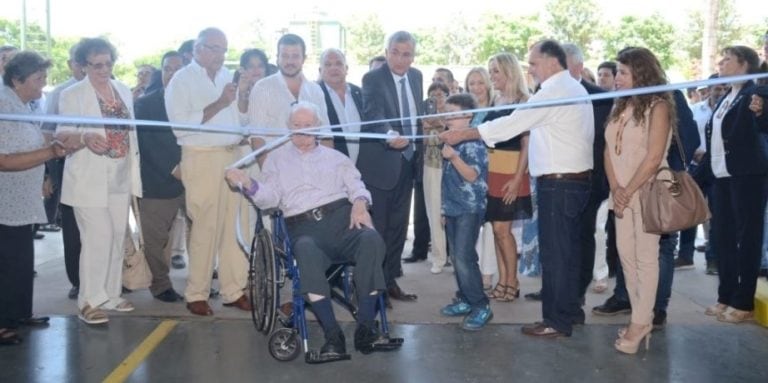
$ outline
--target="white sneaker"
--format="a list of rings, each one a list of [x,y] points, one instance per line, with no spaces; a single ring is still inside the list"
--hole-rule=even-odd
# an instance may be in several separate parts
[[[443,270],[443,266],[437,265],[438,264],[433,264],[430,270],[431,273],[434,274],[440,274]]]

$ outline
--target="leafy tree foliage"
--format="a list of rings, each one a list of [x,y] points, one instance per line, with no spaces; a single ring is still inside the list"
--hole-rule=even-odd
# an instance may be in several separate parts
[[[385,37],[385,33],[381,22],[376,14],[370,14],[355,21],[351,22],[347,30],[349,34],[349,42],[347,45],[348,57],[353,59],[360,64],[367,64],[370,59],[384,53]]]
[[[556,39],[565,42],[571,42],[582,48],[587,56],[591,42],[598,37],[595,33],[600,25],[601,17],[597,6],[593,0],[550,0],[546,5],[546,10],[548,14],[548,23]]]
[[[628,46],[638,46],[647,48],[653,52],[659,60],[664,68],[668,68],[675,64],[675,53],[674,48],[676,35],[674,27],[663,19],[660,15],[656,14],[649,17],[640,18],[633,16],[628,16],[622,17],[618,25],[610,29],[605,38],[605,51],[606,57],[614,58],[618,51]]]

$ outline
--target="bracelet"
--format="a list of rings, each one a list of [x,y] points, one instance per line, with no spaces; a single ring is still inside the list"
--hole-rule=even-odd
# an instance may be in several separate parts
[[[251,186],[248,188],[243,190],[243,192],[246,196],[251,197],[256,194],[256,193],[259,189],[259,186],[257,181],[252,178],[251,179]]]

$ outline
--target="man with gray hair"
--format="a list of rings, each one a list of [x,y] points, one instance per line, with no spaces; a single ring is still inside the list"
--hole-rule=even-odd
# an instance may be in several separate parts
[[[231,306],[250,312],[251,306],[244,292],[247,282],[247,262],[236,240],[234,217],[238,209],[239,196],[230,190],[224,179],[224,169],[244,155],[243,136],[237,133],[215,133],[175,129],[174,134],[182,148],[180,168],[182,182],[186,192],[185,201],[191,225],[188,250],[189,256],[189,274],[185,295],[188,310],[197,315],[214,315],[208,301],[214,263],[217,256],[219,260],[218,274],[225,306]],[[228,44],[225,34],[217,28],[209,28],[200,32],[194,46],[194,58],[192,62],[175,73],[165,89],[165,104],[170,122],[178,123],[236,127],[241,125],[239,112],[236,105],[237,91],[230,72],[223,65]],[[247,218],[246,206],[242,206],[242,217]]]
[[[356,133],[360,131],[361,113],[363,109],[361,88],[353,84],[346,82],[348,67],[345,56],[339,49],[329,48],[322,52],[320,59],[320,66],[319,70],[320,78],[319,85],[323,92],[330,125],[344,124],[346,126],[331,128],[336,132]],[[354,164],[357,160],[359,151],[359,140],[336,136],[333,140],[333,147],[350,158]]]
[[[386,140],[362,140],[357,164],[367,188],[371,191],[373,202],[373,218],[376,229],[382,234],[386,245],[386,254],[384,262],[384,274],[387,285],[388,298],[404,301],[415,301],[418,296],[402,291],[395,279],[402,276],[401,258],[407,234],[412,193],[415,180],[421,177],[422,168],[421,141],[413,141],[399,136],[421,134],[420,122],[417,117],[423,114],[423,77],[420,71],[411,67],[415,57],[416,40],[408,31],[398,31],[389,37],[385,51],[386,63],[364,75],[362,83],[363,99],[363,120],[374,122],[363,125],[362,132],[389,134],[394,138]]]
[[[333,264],[355,262],[354,280],[357,294],[358,309],[356,318],[358,323],[354,336],[355,348],[365,354],[375,351],[397,349],[402,342],[381,337],[374,319],[379,295],[385,286],[382,265],[384,257],[384,242],[373,226],[368,210],[372,197],[361,180],[360,174],[350,159],[337,151],[318,145],[316,136],[294,132],[289,142],[273,150],[263,163],[261,178],[258,182],[249,177],[244,170],[234,169],[227,171],[227,181],[237,187],[259,207],[264,209],[278,207],[283,212],[294,255],[301,275],[301,294],[305,294],[324,332],[325,342],[319,352],[313,351],[306,354],[306,363],[322,363],[348,359],[344,335],[335,317],[330,298],[330,290],[325,271]],[[312,103],[300,101],[290,108],[288,124],[292,131],[321,126],[320,109]]]

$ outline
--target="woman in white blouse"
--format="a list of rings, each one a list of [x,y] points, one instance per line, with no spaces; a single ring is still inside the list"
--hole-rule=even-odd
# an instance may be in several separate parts
[[[47,221],[42,198],[42,190],[45,161],[65,155],[66,151],[62,143],[46,141],[38,125],[32,122],[0,120],[0,208],[0,346],[21,344],[21,337],[13,330],[21,325],[45,325],[48,321],[48,317],[32,317],[34,260],[33,225]],[[47,70],[52,65],[50,61],[33,52],[19,52],[6,64],[3,79],[4,84],[0,89],[0,114],[32,114],[30,102],[40,99],[47,79]]]
[[[138,145],[134,126],[128,124],[88,125],[59,124],[56,136],[80,141],[87,147],[66,160],[61,197],[61,202],[73,207],[80,232],[82,246],[80,258],[80,290],[78,298],[79,318],[90,325],[108,322],[106,311],[128,312],[134,309],[133,304],[121,297],[122,281],[122,263],[124,255],[124,242],[131,196],[141,197]],[[133,119],[133,100],[130,88],[112,78],[112,70],[116,57],[115,48],[102,38],[86,38],[80,41],[75,52],[75,60],[85,69],[86,77],[61,93],[59,105],[60,114],[74,116],[119,119]]]

